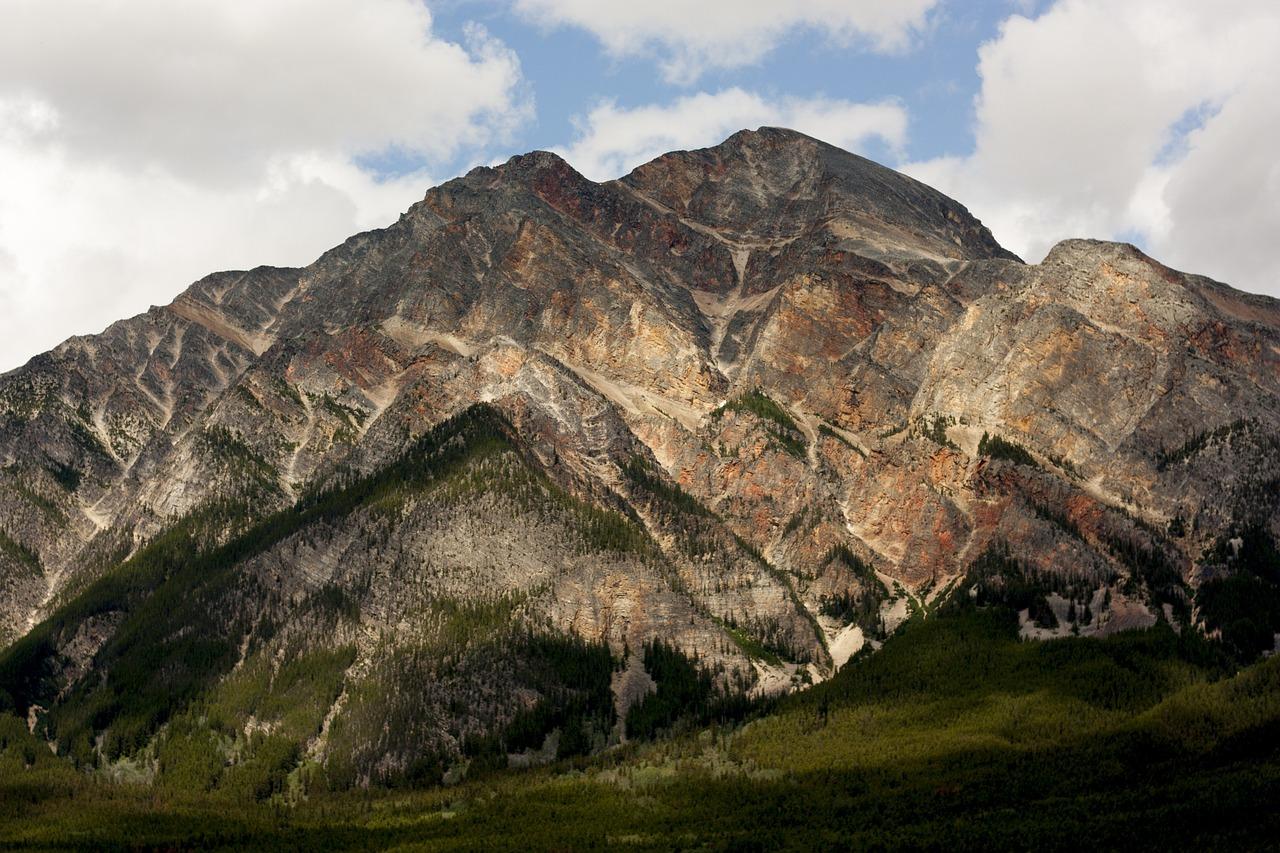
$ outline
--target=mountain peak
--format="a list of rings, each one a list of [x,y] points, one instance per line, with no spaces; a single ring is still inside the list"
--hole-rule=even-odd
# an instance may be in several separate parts
[[[760,127],[706,149],[667,153],[617,181],[591,183],[553,152],[533,151],[435,188],[394,226],[355,236],[302,270],[261,267],[205,277],[175,302],[53,351],[0,379],[0,647],[29,636],[0,660],[0,699],[88,761],[148,756],[170,720],[196,725],[207,697],[246,696],[296,652],[300,673],[330,672],[306,702],[291,688],[241,707],[237,731],[269,730],[284,752],[344,771],[334,784],[395,780],[466,763],[470,742],[501,762],[550,742],[579,752],[601,743],[655,682],[644,661],[656,638],[705,665],[719,689],[768,693],[832,675],[868,641],[885,641],[925,590],[975,606],[1006,606],[1025,637],[1092,636],[1169,621],[1222,634],[1250,656],[1272,649],[1280,618],[1272,609],[1243,622],[1196,588],[1275,551],[1266,531],[1280,532],[1280,304],[1166,269],[1123,244],[1066,241],[1039,265],[1018,264],[957,201],[888,168],[790,130]],[[1270,601],[1280,600],[1273,574],[1246,580]],[[578,693],[589,640],[597,688]]]
[[[516,175],[541,173],[549,170],[559,172],[566,170],[578,174],[576,169],[561,156],[551,151],[538,149],[533,151],[511,157],[505,163],[498,167],[498,171]]]
[[[790,144],[794,145],[813,144],[826,144],[815,138],[794,129],[778,126],[763,125],[755,129],[745,128],[734,133],[719,144],[723,146],[757,144],[763,142],[775,144]]]
[[[456,181],[488,187],[493,181],[506,181],[518,184],[526,184],[553,176],[561,180],[589,181],[561,156],[553,152],[539,149],[513,156],[501,164],[477,166]],[[448,187],[456,182],[451,180],[442,186]]]
[[[759,239],[789,239],[810,228],[824,228],[864,253],[888,257],[924,257],[942,260],[996,258],[1015,259],[963,205],[902,173],[788,128],[763,127],[737,132],[718,145],[700,150],[670,152],[636,168],[620,181],[681,214],[710,226]]]

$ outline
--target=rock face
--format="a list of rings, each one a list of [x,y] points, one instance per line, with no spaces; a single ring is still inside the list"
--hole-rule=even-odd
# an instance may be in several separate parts
[[[273,697],[290,662],[318,672],[302,723],[261,703],[232,708],[226,731],[284,737],[349,782],[441,771],[479,737],[545,708],[591,708],[599,730],[558,721],[548,731],[604,734],[653,684],[639,658],[655,637],[699,659],[725,689],[771,690],[827,676],[864,637],[876,641],[911,609],[953,592],[1021,606],[1028,633],[1100,633],[1169,619],[1221,631],[1226,618],[1196,592],[1233,574],[1280,529],[1280,303],[1165,268],[1127,244],[1064,241],[1038,266],[1022,264],[959,204],[912,179],[789,130],[761,128],[702,151],[670,153],[604,185],[588,181],[555,155],[538,151],[433,188],[392,227],[355,236],[308,267],[211,274],[165,306],[64,344],[0,379],[0,643],[9,644],[0,685],[23,715],[38,704],[60,744],[110,758],[150,747],[162,723],[252,677]],[[602,709],[553,666],[535,676],[519,660],[561,660],[541,646],[548,641],[606,648],[619,665],[605,676],[615,707]],[[120,687],[144,658],[173,677],[168,705],[138,708]],[[376,701],[400,715],[403,736],[393,743],[362,707]]]

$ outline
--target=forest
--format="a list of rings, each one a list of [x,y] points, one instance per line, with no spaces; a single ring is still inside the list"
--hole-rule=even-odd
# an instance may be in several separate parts
[[[1166,625],[1096,640],[1019,641],[1010,609],[958,599],[954,605],[918,613],[876,653],[859,656],[831,680],[783,699],[725,715],[699,713],[674,726],[669,698],[708,710],[713,697],[695,665],[656,642],[643,652],[669,686],[639,710],[631,743],[593,755],[568,755],[543,768],[478,772],[455,784],[359,789],[291,797],[268,786],[265,799],[241,787],[204,791],[187,786],[158,787],[81,772],[29,733],[23,719],[0,717],[0,837],[8,848],[178,846],[236,849],[247,845],[315,849],[413,847],[428,849],[696,849],[729,850],[868,848],[1026,849],[1252,847],[1280,831],[1280,818],[1271,806],[1280,792],[1280,661],[1270,657],[1243,669],[1220,644]],[[590,680],[589,655],[557,653],[552,656]],[[600,707],[587,693],[576,707],[585,721]]]
[[[284,541],[359,517],[362,547],[381,547],[380,532],[424,500],[448,506],[494,492],[527,515],[571,532],[571,552],[660,567],[659,551],[632,514],[576,498],[527,462],[506,418],[480,405],[439,424],[392,465],[369,474],[343,474],[286,510],[256,522],[235,499],[210,505],[172,525],[126,561],[94,580],[0,657],[0,845],[13,848],[246,847],[490,849],[1022,848],[1248,846],[1280,830],[1269,806],[1280,789],[1280,662],[1268,655],[1280,617],[1280,550],[1266,527],[1242,522],[1211,544],[1203,563],[1217,568],[1192,595],[1151,530],[1149,543],[1098,533],[1132,588],[1171,605],[1153,627],[1098,639],[1073,636],[1046,642],[1019,638],[1018,612],[1045,628],[1059,623],[1045,596],[1055,592],[1071,601],[1066,621],[1077,628],[1094,620],[1082,581],[1032,569],[999,540],[971,560],[967,577],[933,600],[913,602],[907,622],[887,637],[881,613],[891,594],[870,564],[839,545],[822,557],[857,578],[859,592],[822,598],[822,616],[858,626],[875,641],[827,680],[785,696],[751,697],[748,683],[658,637],[620,654],[599,639],[559,631],[527,615],[525,592],[415,601],[413,641],[382,645],[353,680],[363,605],[358,575],[287,601],[242,565]],[[716,514],[636,455],[622,469],[631,501],[692,560],[730,552],[769,568],[764,556],[738,537],[715,532]],[[801,659],[768,625],[715,619],[747,658],[771,666]],[[105,620],[116,628],[93,658],[101,673],[65,682],[59,639]],[[621,716],[614,705],[613,679],[637,659],[653,686]],[[1028,465],[1027,450],[985,435],[982,450],[998,464]],[[764,412],[786,430],[768,398],[756,393],[727,406]],[[238,603],[247,599],[263,614],[251,625]],[[1045,510],[1041,516],[1070,532],[1073,521]],[[26,559],[16,545],[0,539],[5,554]]]

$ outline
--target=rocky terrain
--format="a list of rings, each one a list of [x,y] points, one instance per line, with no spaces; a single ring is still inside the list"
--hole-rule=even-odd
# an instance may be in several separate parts
[[[169,304],[64,344],[0,378],[0,699],[77,759],[156,768],[208,741],[233,763],[280,751],[344,784],[455,773],[460,759],[524,762],[594,749],[625,736],[628,711],[661,706],[655,639],[713,677],[715,696],[777,692],[822,679],[910,615],[952,595],[1014,606],[1027,636],[1099,635],[1164,621],[1221,637],[1245,658],[1272,649],[1280,622],[1280,302],[1166,268],[1129,245],[1070,239],[1033,266],[1008,253],[962,205],[905,176],[792,131],[762,127],[701,151],[668,153],[617,181],[594,184],[552,153],[534,152],[433,188],[391,227],[354,236],[306,268],[214,273]]]

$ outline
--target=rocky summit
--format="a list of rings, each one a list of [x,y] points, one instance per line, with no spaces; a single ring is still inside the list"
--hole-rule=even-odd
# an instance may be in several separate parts
[[[232,755],[280,755],[337,785],[448,779],[467,761],[508,767],[590,752],[663,725],[693,704],[731,703],[828,679],[853,656],[879,647],[901,622],[951,599],[1012,606],[1024,636],[1103,635],[1162,622],[1218,638],[1244,660],[1274,649],[1280,617],[1275,537],[1280,531],[1280,302],[1167,268],[1128,244],[1065,240],[1034,266],[1009,253],[961,204],[906,176],[793,131],[762,127],[705,150],[665,154],[618,180],[594,184],[553,153],[533,152],[433,188],[391,227],[356,235],[306,267],[212,273],[164,306],[63,344],[0,379],[0,704],[77,762],[132,761],[171,773],[203,742]]]

